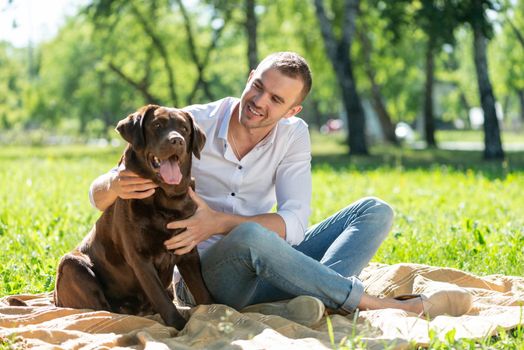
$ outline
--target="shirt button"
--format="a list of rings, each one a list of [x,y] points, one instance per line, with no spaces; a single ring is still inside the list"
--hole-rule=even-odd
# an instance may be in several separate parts
[[[240,165],[238,167],[239,170],[242,170],[243,167]]]
[[[232,191],[231,196],[235,196],[235,193],[233,192]]]

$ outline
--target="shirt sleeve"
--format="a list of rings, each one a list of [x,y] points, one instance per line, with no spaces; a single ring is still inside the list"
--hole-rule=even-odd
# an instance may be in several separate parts
[[[279,165],[277,169],[275,182],[277,205],[277,213],[282,217],[285,222],[286,228],[286,240],[289,244],[294,245],[298,244],[303,240],[311,210],[310,206],[312,189],[311,168],[311,145],[307,126],[303,124],[289,141],[289,148]]]

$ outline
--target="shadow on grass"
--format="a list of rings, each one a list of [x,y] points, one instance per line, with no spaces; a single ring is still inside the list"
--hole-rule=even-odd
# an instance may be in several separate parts
[[[350,156],[337,150],[331,153],[313,153],[312,169],[319,167],[328,167],[338,171],[356,170],[361,171],[369,171],[381,168],[394,168],[407,170],[445,168],[452,171],[465,172],[473,172],[491,179],[505,178],[508,173],[524,171],[524,152],[507,152],[505,161],[485,161],[481,151],[460,151],[433,149],[423,150],[380,146],[372,149],[369,156]]]

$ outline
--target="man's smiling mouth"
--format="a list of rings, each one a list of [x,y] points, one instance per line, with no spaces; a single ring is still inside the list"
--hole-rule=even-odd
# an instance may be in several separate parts
[[[250,112],[256,116],[259,117],[263,116],[263,114],[256,111],[254,108],[249,105],[247,107]]]

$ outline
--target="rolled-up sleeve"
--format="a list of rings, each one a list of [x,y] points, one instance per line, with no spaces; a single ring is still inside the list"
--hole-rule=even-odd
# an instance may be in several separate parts
[[[307,126],[302,127],[297,130],[294,136],[289,139],[289,147],[287,152],[280,163],[277,169],[275,182],[277,205],[277,213],[282,217],[285,222],[286,230],[286,240],[290,245],[295,245],[301,242],[304,238],[304,234],[308,224],[308,220],[311,212],[310,206],[312,189],[311,170],[311,145]]]
[[[90,186],[89,189],[88,193],[89,199],[91,206],[95,209],[100,210],[97,206],[94,200],[94,189],[95,181],[93,181]],[[113,174],[118,172],[118,166],[114,166],[109,172],[108,170],[108,174]]]

